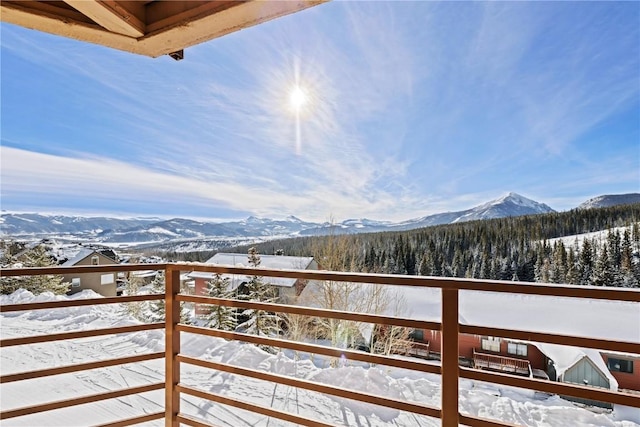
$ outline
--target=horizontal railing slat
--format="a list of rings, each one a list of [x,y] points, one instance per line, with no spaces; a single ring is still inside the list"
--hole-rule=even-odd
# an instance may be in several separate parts
[[[180,425],[187,425],[193,427],[222,427],[220,426],[211,424],[203,422],[189,415],[185,414],[178,414],[177,420]],[[185,394],[189,392],[185,390]]]
[[[253,344],[270,346],[280,348],[285,348],[296,351],[328,356],[338,358],[344,357],[345,359],[380,365],[390,366],[429,373],[440,374],[441,370],[439,365],[431,364],[421,361],[415,361],[404,358],[399,358],[374,354],[352,350],[337,348],[267,337],[200,327],[184,325],[178,325],[177,330],[183,332],[191,333],[232,340],[242,341]]]
[[[242,367],[204,360],[183,355],[178,355],[178,361],[189,364],[271,382],[304,389],[315,392],[322,393],[372,404],[437,418],[441,418],[440,409],[428,406],[366,393],[311,381]]]
[[[333,425],[324,423],[308,418],[295,415],[291,413],[277,410],[267,407],[228,397],[213,393],[207,392],[191,387],[179,384],[177,388],[179,392],[187,394],[207,400],[213,401],[267,416],[279,419],[300,425],[312,427],[333,427]]]
[[[460,414],[459,417],[460,424],[463,425],[473,427],[519,427],[518,425],[494,420],[467,415]]]
[[[156,264],[113,264],[93,265],[71,266],[32,267],[24,268],[0,268],[0,277],[4,276],[8,277],[32,275],[62,275],[76,273],[80,274],[87,273],[102,273],[126,271],[161,270],[165,270],[167,266],[166,262]]]
[[[87,330],[35,336],[16,338],[12,338],[0,340],[0,347],[6,347],[64,340],[73,339],[85,338],[105,335],[127,333],[149,330],[162,329],[165,327],[165,323],[151,323],[146,324],[108,328]]]
[[[152,413],[113,422],[94,426],[95,427],[123,427],[140,424],[146,422],[152,421],[164,418],[165,413],[163,411],[161,412]]]
[[[580,286],[526,282],[516,282],[482,279],[384,274],[370,273],[338,272],[314,270],[301,270],[252,268],[194,263],[175,263],[167,265],[167,269],[171,270],[237,274],[237,275],[277,277],[311,280],[363,283],[403,286],[466,290],[551,296],[627,301],[634,302],[640,302],[640,292],[630,288],[586,286]]]
[[[101,368],[131,363],[135,363],[157,359],[164,358],[165,352],[157,352],[133,356],[77,364],[39,370],[33,371],[29,371],[6,375],[0,377],[0,383],[7,383],[44,377],[81,371]]]
[[[429,329],[439,330],[441,325],[437,322],[433,322],[421,320],[407,319],[396,317],[377,314],[357,313],[350,311],[344,311],[274,303],[269,303],[199,296],[186,295],[180,294],[175,298],[179,301],[213,305],[217,304],[237,308],[253,309],[301,315],[311,317],[319,317],[339,319],[360,322],[385,325],[392,325],[410,328]]]
[[[164,389],[165,383],[156,383],[137,387],[134,387],[112,391],[86,396],[46,403],[44,404],[29,406],[11,410],[0,412],[0,420],[12,418],[48,411],[86,404],[114,398],[136,394],[140,394],[152,391]]]
[[[473,380],[499,384],[516,387],[520,388],[576,397],[586,399],[607,402],[640,408],[640,394],[630,394],[617,391],[561,382],[555,382],[544,380],[481,370],[471,369],[473,368],[460,367],[460,377]]]
[[[601,350],[608,350],[640,354],[640,343],[635,343],[609,340],[548,333],[525,331],[473,325],[460,324],[460,333],[475,335],[493,336],[496,337],[517,339],[531,342],[548,343],[570,346],[596,349]]]
[[[83,306],[133,302],[150,301],[161,299],[164,299],[164,294],[149,294],[147,295],[119,296],[114,297],[94,298],[89,299],[53,301],[17,304],[0,305],[0,313],[21,311],[63,308]]]

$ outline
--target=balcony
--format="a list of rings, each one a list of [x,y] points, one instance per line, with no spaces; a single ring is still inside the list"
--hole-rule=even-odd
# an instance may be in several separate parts
[[[134,355],[0,375],[0,384],[16,382],[121,365],[164,359],[165,375],[161,382],[149,377],[146,384],[66,399],[8,409],[0,413],[0,419],[4,421],[14,418],[117,398],[164,390],[164,410],[112,421],[102,426],[124,426],[164,419],[165,426],[208,426],[206,421],[185,412],[184,397],[194,397],[300,425],[318,426],[327,425],[326,421],[311,419],[303,415],[253,403],[192,385],[184,373],[187,367],[196,367],[216,373],[234,374],[252,380],[260,380],[308,391],[377,405],[422,416],[438,418],[443,426],[502,426],[511,424],[462,413],[459,409],[459,378],[497,384],[588,400],[640,408],[640,395],[582,385],[553,382],[499,372],[461,367],[458,363],[459,334],[468,334],[493,336],[625,353],[640,354],[640,343],[472,325],[459,323],[459,293],[466,290],[632,302],[640,304],[640,291],[627,289],[583,287],[465,279],[293,270],[258,270],[261,276],[309,280],[433,288],[441,290],[442,320],[437,322],[375,314],[359,313],[289,305],[213,298],[183,294],[180,290],[180,273],[184,271],[254,275],[257,269],[195,264],[167,263],[156,267],[165,270],[166,291],[164,295],[141,295],[0,305],[0,312],[5,313],[33,310],[50,310],[72,307],[140,302],[165,299],[166,322],[19,337],[3,338],[0,342],[2,348],[99,336],[165,329],[165,351]],[[186,303],[211,304],[321,318],[337,319],[381,325],[440,331],[442,339],[440,365],[406,357],[387,356],[273,337],[251,335],[188,325],[180,323],[180,305]],[[355,390],[291,376],[266,372],[255,367],[245,367],[193,356],[181,351],[182,336],[187,333],[203,337],[214,337],[318,355],[441,375],[440,405],[427,405],[420,402]],[[15,276],[78,273],[103,273],[148,270],[148,265],[116,265],[19,269],[2,269],[2,276]]]
[[[504,356],[477,352],[474,348],[473,359],[473,363],[475,368],[515,374],[519,375],[530,376],[532,372],[530,362],[525,359],[520,359]]]

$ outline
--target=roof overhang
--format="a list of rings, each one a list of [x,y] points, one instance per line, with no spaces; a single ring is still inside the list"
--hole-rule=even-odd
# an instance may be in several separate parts
[[[327,0],[275,0],[271,1],[257,0],[242,1],[236,0],[210,1],[160,1],[71,0],[59,1],[48,1],[2,0],[0,4],[0,16],[2,21],[45,32],[151,57],[170,54],[176,59],[181,59],[181,51],[185,48],[322,3]]]

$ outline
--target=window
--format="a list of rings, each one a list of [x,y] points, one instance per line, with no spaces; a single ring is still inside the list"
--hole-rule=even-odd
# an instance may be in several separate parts
[[[608,358],[607,364],[610,371],[628,373],[633,373],[633,361],[631,360],[618,359],[612,358]]]
[[[508,342],[507,347],[507,352],[510,354],[521,356],[527,356],[527,345],[522,343]]]
[[[490,351],[495,352],[499,352],[500,350],[500,338],[494,337],[489,337],[491,336],[482,338],[481,342],[481,346],[482,350]]]
[[[105,274],[101,275],[101,285],[106,285],[114,283],[114,274],[112,273],[108,274]]]
[[[97,256],[92,256],[91,261],[91,265],[99,265],[99,257]]]
[[[424,331],[421,329],[415,329],[411,331],[409,335],[409,338],[415,341],[424,341]]]
[[[72,278],[71,285],[71,287],[80,287],[81,285],[81,279],[79,278]]]

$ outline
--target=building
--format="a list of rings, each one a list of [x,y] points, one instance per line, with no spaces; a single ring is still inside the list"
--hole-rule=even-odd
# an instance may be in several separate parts
[[[459,356],[461,365],[510,374],[616,390],[620,389],[640,391],[640,355],[618,352],[610,352],[523,340],[505,339],[498,337],[467,334],[459,334]],[[582,336],[591,336],[635,342],[640,340],[640,311],[637,305],[619,302],[590,300],[586,299],[571,301],[566,299],[496,293],[484,293],[469,291],[461,300],[459,321],[461,325],[477,325]],[[406,297],[414,316],[431,320],[436,319],[440,314],[438,295],[423,289],[421,295],[417,295],[414,290],[407,290]],[[413,340],[423,348],[428,347],[428,357],[437,359],[441,352],[441,331],[417,330],[412,333]],[[600,404],[594,401],[583,401],[571,398],[582,403]]]
[[[260,255],[260,264],[255,275],[259,275],[259,268],[274,269],[286,269],[313,270],[319,268],[313,257],[299,257],[276,255]],[[276,296],[280,302],[293,302],[306,287],[307,282],[303,280],[278,277],[264,277],[263,282],[274,288]],[[231,266],[249,268],[248,258],[247,254],[235,253],[218,253],[206,261],[206,264]],[[215,275],[214,273],[200,272],[192,272],[186,276],[194,282],[194,289],[195,295],[205,295],[207,284]],[[234,275],[222,274],[222,278],[229,279],[230,286],[229,290],[236,290],[241,293],[243,284],[248,283],[251,277],[244,275]],[[196,314],[205,314],[205,308],[196,305]]]
[[[70,283],[70,289],[69,294],[73,294],[86,289],[90,289],[103,296],[109,297],[117,295],[116,282],[116,273],[72,273],[64,276],[63,280]],[[111,258],[96,250],[90,249],[81,249],[75,256],[65,262],[62,266],[105,265],[114,264],[118,264],[116,260]]]

